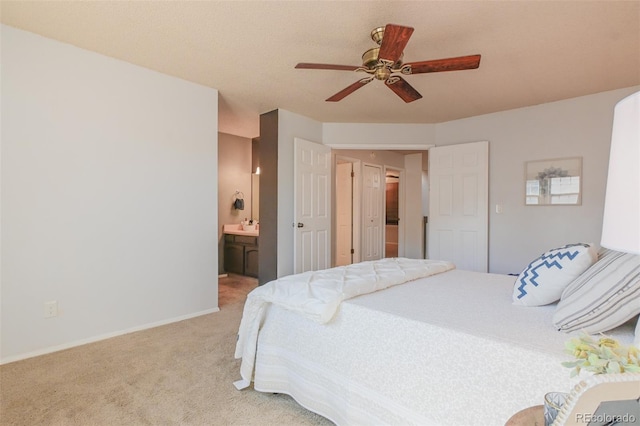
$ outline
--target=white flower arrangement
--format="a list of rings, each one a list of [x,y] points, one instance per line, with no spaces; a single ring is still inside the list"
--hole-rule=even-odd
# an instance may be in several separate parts
[[[616,340],[607,336],[603,335],[597,340],[585,333],[578,338],[573,338],[565,343],[565,352],[573,355],[577,359],[574,361],[562,362],[563,367],[572,368],[570,377],[574,377],[580,374],[582,370],[590,372],[593,374],[608,374],[629,372],[640,373],[640,350],[636,347],[631,345],[629,346],[622,345]]]

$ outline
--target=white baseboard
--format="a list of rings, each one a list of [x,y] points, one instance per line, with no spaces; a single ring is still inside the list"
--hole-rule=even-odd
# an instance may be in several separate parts
[[[0,360],[0,365],[6,364],[67,349],[119,336],[131,333],[161,326],[220,311],[219,307],[214,308],[185,315],[138,326],[123,330],[92,337],[54,346],[23,354],[8,357]]]

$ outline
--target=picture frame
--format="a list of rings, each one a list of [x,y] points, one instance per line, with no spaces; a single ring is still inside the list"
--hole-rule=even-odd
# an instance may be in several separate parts
[[[525,162],[525,206],[553,206],[582,205],[582,157],[563,158],[529,161]]]

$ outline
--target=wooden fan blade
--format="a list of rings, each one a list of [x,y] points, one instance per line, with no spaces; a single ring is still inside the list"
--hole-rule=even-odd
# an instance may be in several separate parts
[[[479,67],[481,55],[472,55],[468,56],[426,61],[406,63],[405,66],[408,65],[411,67],[411,74],[415,74],[435,72],[452,71],[460,70],[475,69]]]
[[[325,100],[331,102],[336,102],[341,100],[350,94],[372,81],[373,77],[365,78],[358,81],[354,83]]]
[[[340,65],[328,64],[306,63],[299,63],[294,67],[297,69],[314,69],[331,70],[335,70],[354,71],[361,67],[359,66]]]
[[[378,58],[394,63],[397,62],[404,50],[414,30],[413,28],[391,24],[387,24],[384,33],[379,51]]]
[[[413,88],[407,81],[402,78],[398,76],[391,77],[395,80],[393,83],[389,83],[390,80],[385,81],[386,85],[407,103],[420,99],[423,96]]]

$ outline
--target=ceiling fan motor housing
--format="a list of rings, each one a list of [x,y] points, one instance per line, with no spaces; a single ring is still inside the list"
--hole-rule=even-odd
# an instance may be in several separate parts
[[[374,69],[378,62],[378,57],[380,48],[379,47],[375,47],[368,50],[362,55],[362,60],[363,66],[369,69]]]
[[[368,50],[362,55],[362,60],[363,66],[369,69],[373,69],[378,64],[378,60],[380,48],[376,47]],[[403,54],[401,54],[397,62],[393,64],[393,68],[400,68],[402,64]]]
[[[380,45],[384,36],[385,26],[381,26],[376,28],[371,31],[371,37],[373,41]]]

